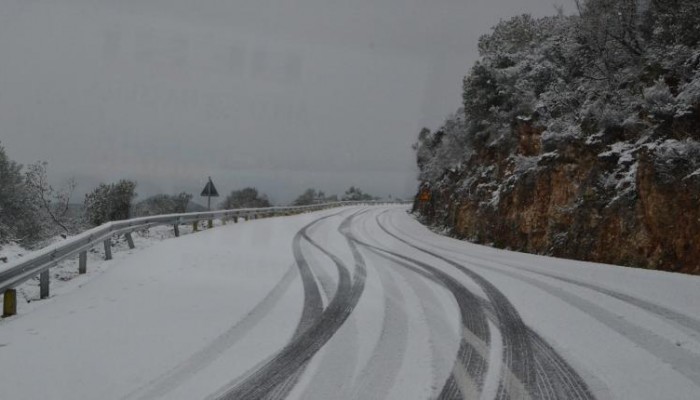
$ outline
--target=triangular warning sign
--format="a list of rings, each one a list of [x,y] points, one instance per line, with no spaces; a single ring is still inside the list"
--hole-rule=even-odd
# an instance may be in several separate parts
[[[208,197],[217,197],[219,196],[218,192],[213,183],[213,182],[210,177],[209,180],[205,186],[201,194],[201,196]]]

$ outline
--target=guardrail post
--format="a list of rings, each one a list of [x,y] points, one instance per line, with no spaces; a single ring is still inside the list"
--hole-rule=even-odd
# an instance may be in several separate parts
[[[128,245],[130,249],[134,249],[135,247],[134,242],[132,237],[131,232],[128,232],[124,234],[128,243]]]
[[[192,223],[193,231],[193,232],[197,232],[198,230],[198,221],[196,221]]]
[[[86,273],[87,261],[87,251],[83,251],[79,253],[79,269],[78,267],[79,274],[84,274]]]
[[[50,277],[49,270],[46,270],[40,273],[40,299],[45,299],[49,297],[49,291]]]
[[[238,216],[234,216],[233,218],[233,222],[236,223],[238,223]]]
[[[108,239],[103,242],[104,246],[105,256],[105,260],[110,260],[112,259],[111,246],[111,239]]]
[[[179,237],[180,235],[179,228],[179,224],[174,224],[173,227],[174,227],[174,231],[175,237]]]
[[[3,300],[3,318],[11,316],[16,315],[17,309],[16,289],[6,289],[4,293]]]
[[[209,219],[208,222],[208,228],[211,229],[213,228],[213,220]]]
[[[221,221],[222,225],[226,225],[227,217],[225,216],[224,215],[221,219]]]

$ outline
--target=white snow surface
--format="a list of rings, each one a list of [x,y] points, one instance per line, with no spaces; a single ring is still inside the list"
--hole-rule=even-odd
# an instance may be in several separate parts
[[[241,222],[174,238],[167,228],[152,229],[149,235],[137,236],[134,251],[119,243],[112,261],[100,261],[100,252],[91,252],[87,275],[78,276],[76,262],[66,262],[52,270],[52,296],[37,302],[36,283],[29,281],[21,289],[19,315],[0,320],[0,399],[183,399],[214,398],[248,379],[291,342],[302,314],[305,292],[291,246],[298,231],[315,221],[306,232],[319,246],[339,259],[356,279],[360,268],[342,231],[343,221],[357,240],[406,258],[399,258],[358,245],[366,270],[365,287],[347,320],[304,365],[285,397],[292,399],[436,399],[450,376],[464,376],[456,361],[461,338],[468,338],[487,363],[477,397],[492,400],[507,372],[504,326],[489,319],[490,343],[483,343],[463,329],[458,302],[448,288],[428,276],[419,263],[441,271],[486,304],[490,298],[484,287],[446,261],[458,263],[490,283],[510,301],[527,327],[545,340],[585,382],[593,399],[699,399],[700,383],[700,277],[549,258],[488,248],[437,235],[416,221],[403,206],[346,207],[303,215]],[[309,265],[326,311],[339,290],[340,273],[331,258],[305,240],[300,250]],[[465,398],[470,385],[466,378],[458,383]]]

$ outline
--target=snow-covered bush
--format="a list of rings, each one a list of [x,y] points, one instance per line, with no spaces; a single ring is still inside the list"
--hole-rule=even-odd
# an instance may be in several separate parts
[[[694,107],[698,107],[700,104],[700,69],[698,71],[690,82],[683,86],[677,97],[678,106],[677,107],[677,115],[679,116],[688,112]]]
[[[669,118],[674,116],[676,112],[676,100],[667,84],[663,80],[659,80],[655,85],[645,89],[644,92],[644,99],[648,110],[653,116],[663,118]]]
[[[120,180],[119,182],[111,184],[101,184],[90,193],[86,194],[84,203],[86,218],[89,223],[95,226],[111,221],[121,220],[130,218],[132,202],[136,195],[135,191],[136,183],[129,180]]]

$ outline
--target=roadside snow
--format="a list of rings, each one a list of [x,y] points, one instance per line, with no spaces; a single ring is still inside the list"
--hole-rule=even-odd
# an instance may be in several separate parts
[[[255,331],[228,342],[211,358],[197,358],[198,352],[224,334],[233,330],[273,290],[293,265],[290,244],[295,233],[312,219],[318,218],[317,214],[275,218],[240,223],[170,239],[168,230],[153,230],[146,236],[137,237],[135,250],[124,249],[125,244],[119,242],[112,261],[100,261],[100,250],[91,253],[86,276],[75,276],[76,264],[68,262],[52,270],[52,276],[70,275],[74,278],[66,281],[52,279],[52,297],[47,300],[20,304],[18,316],[0,320],[0,358],[7,360],[0,369],[0,385],[3,389],[2,398],[24,399],[53,398],[59,399],[139,398],[152,383],[167,379],[169,370],[176,366],[186,366],[192,372],[184,375],[192,384],[178,394],[168,394],[164,398],[202,398],[228,382],[232,377],[272,354],[291,337],[301,311],[301,285],[297,276],[269,309],[263,310]],[[24,299],[36,299],[36,283],[30,282],[20,288]],[[226,357],[233,349],[238,349],[237,356],[245,355],[245,364]]]

